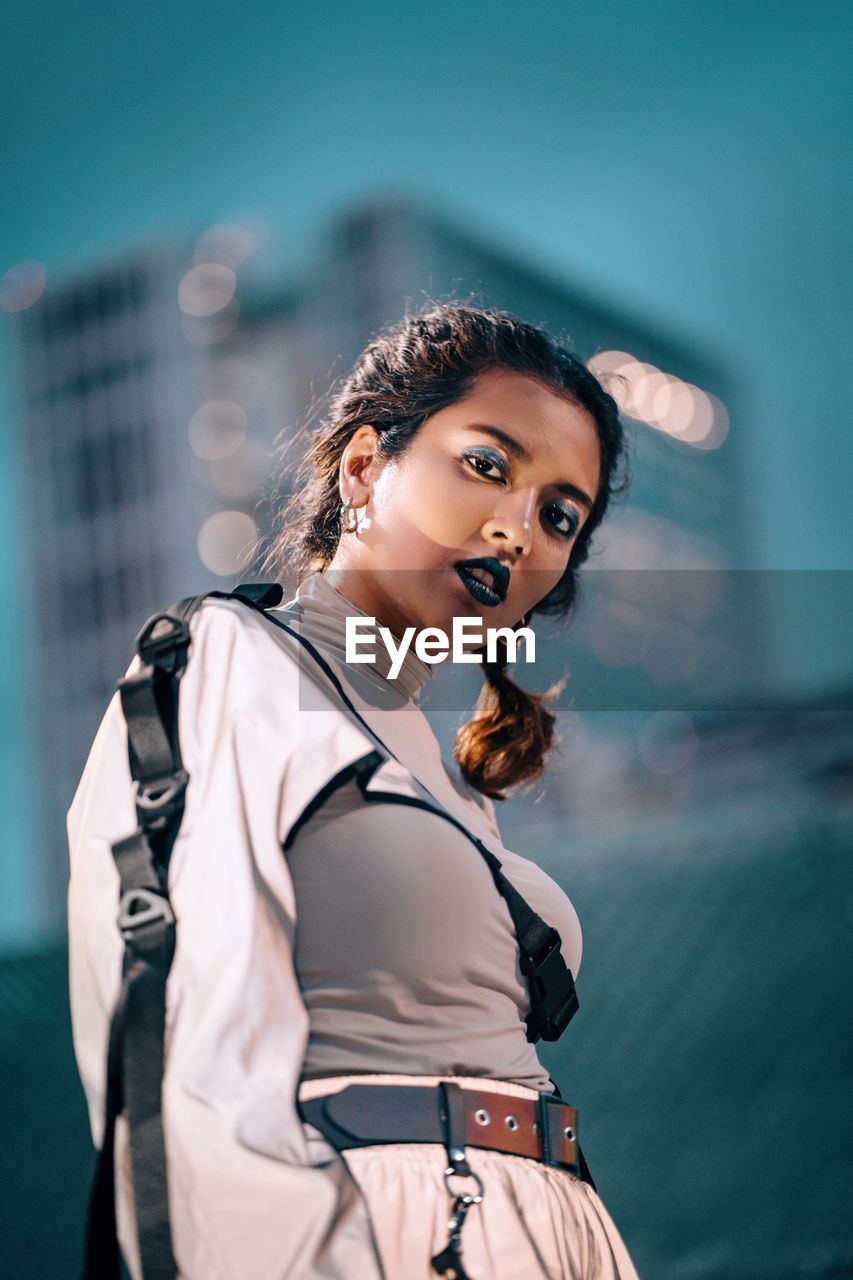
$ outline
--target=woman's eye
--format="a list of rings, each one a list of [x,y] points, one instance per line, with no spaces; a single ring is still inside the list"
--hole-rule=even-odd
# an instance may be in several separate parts
[[[554,518],[549,518],[549,522],[558,534],[567,538],[573,537],[577,530],[579,522],[579,518],[576,512],[572,509],[555,504],[547,509]]]
[[[491,454],[476,452],[463,454],[465,459],[479,475],[489,479],[503,478],[504,473],[502,460]],[[487,468],[496,468],[498,474],[497,478],[494,474],[489,474]],[[477,464],[483,464],[485,469],[481,469]]]

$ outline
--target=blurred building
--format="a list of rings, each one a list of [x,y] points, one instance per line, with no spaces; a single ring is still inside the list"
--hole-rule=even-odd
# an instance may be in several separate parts
[[[39,304],[21,315],[23,388],[25,397],[29,530],[38,629],[37,704],[39,715],[41,856],[46,859],[42,881],[49,923],[62,920],[67,851],[64,845],[64,817],[100,716],[132,654],[132,637],[147,614],[175,599],[181,585],[197,574],[195,540],[198,523],[210,506],[193,482],[186,443],[186,423],[193,410],[194,349],[183,339],[174,289],[183,258],[163,250],[111,265],[45,293]]]
[[[849,697],[782,705],[737,704],[743,685],[754,678],[760,582],[742,572],[744,483],[737,467],[737,391],[696,353],[549,280],[547,276],[404,203],[385,203],[356,211],[326,227],[285,290],[259,279],[240,228],[215,228],[191,244],[134,256],[52,289],[20,317],[34,579],[39,616],[43,890],[56,928],[62,919],[66,860],[63,819],[95,730],[145,616],[182,596],[251,576],[246,551],[266,528],[270,445],[310,421],[334,378],[345,373],[370,335],[428,294],[497,305],[571,336],[582,359],[597,360],[636,426],[632,497],[612,520],[586,584],[586,607],[553,657],[572,664],[575,711],[562,711],[563,764],[554,763],[544,803],[511,805],[500,821],[506,843],[540,862],[569,893],[582,921],[581,1014],[564,1043],[543,1047],[543,1060],[579,1111],[592,1172],[643,1273],[665,1279],[851,1275],[853,1248],[848,1216],[853,1043],[848,1019],[853,811],[853,705]],[[6,1252],[13,1274],[70,1274],[78,1269],[85,1191],[78,1172],[91,1156],[85,1109],[71,1054],[65,951],[58,945],[0,963],[7,1175]],[[721,679],[701,689],[694,676],[721,658]]]
[[[351,211],[320,232],[305,262],[282,289],[253,271],[250,234],[234,225],[210,229],[194,243],[134,255],[52,288],[20,320],[35,581],[37,585],[43,775],[51,780],[42,808],[45,884],[54,886],[51,918],[62,919],[65,868],[64,817],[100,716],[132,654],[132,638],[148,614],[189,593],[231,585],[253,573],[247,551],[269,525],[270,447],[312,421],[334,379],[345,374],[370,336],[427,297],[453,297],[507,310],[572,337],[577,353],[606,377],[634,430],[631,498],[604,531],[588,579],[592,604],[568,641],[549,645],[551,663],[535,683],[544,685],[561,673],[570,652],[574,691],[592,707],[651,707],[732,700],[751,669],[752,604],[739,598],[737,568],[743,557],[742,492],[729,420],[734,392],[723,374],[686,345],[661,336],[405,201],[385,201]],[[452,672],[444,683],[446,709],[466,705],[468,674]]]

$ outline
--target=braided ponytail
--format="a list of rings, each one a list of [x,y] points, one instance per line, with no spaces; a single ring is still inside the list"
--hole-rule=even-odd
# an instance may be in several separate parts
[[[476,705],[474,718],[457,731],[454,741],[454,756],[466,780],[480,792],[496,800],[506,800],[503,788],[537,780],[544,771],[545,756],[552,744],[556,717],[544,704],[558,697],[566,683],[565,676],[542,694],[529,693],[517,685],[506,672],[508,663],[505,657],[493,663],[483,662],[485,681]]]

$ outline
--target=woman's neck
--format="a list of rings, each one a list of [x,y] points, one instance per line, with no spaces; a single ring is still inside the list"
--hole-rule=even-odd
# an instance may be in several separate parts
[[[417,701],[422,689],[433,673],[433,667],[419,659],[411,646],[406,650],[395,676],[390,676],[393,660],[392,654],[379,637],[378,629],[360,628],[360,654],[375,660],[356,663],[347,662],[347,618],[370,618],[369,614],[345,595],[347,577],[328,570],[310,573],[299,584],[295,598],[285,606],[288,613],[295,613],[301,635],[331,655],[339,665],[347,667],[350,673],[359,672],[382,693],[391,689],[400,695],[401,700]]]

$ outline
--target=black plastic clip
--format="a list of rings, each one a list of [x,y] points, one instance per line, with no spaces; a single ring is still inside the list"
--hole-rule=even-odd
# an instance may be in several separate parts
[[[579,1007],[573,976],[566,965],[560,949],[561,943],[560,933],[553,928],[545,947],[537,957],[521,956],[521,968],[528,981],[531,998],[531,1011],[527,1018],[528,1038],[534,1041],[540,1038],[550,1042],[559,1039]]]
[[[160,612],[150,616],[135,639],[136,650],[146,665],[160,665],[171,669],[173,664],[164,662],[163,659],[189,646],[191,637],[188,625],[182,620],[167,612]]]
[[[122,895],[117,923],[124,939],[128,941],[139,928],[161,921],[167,926],[175,925],[175,917],[168,899],[163,895],[147,888],[137,887],[128,890]]]
[[[156,832],[164,830],[176,815],[182,812],[185,794],[189,779],[188,774],[182,769],[164,778],[146,782],[137,782],[135,790],[135,800],[137,815],[140,825],[148,832]]]
[[[265,611],[278,605],[284,597],[284,589],[279,582],[266,584],[244,583],[237,586],[231,594],[235,596],[241,596],[257,607]]]

